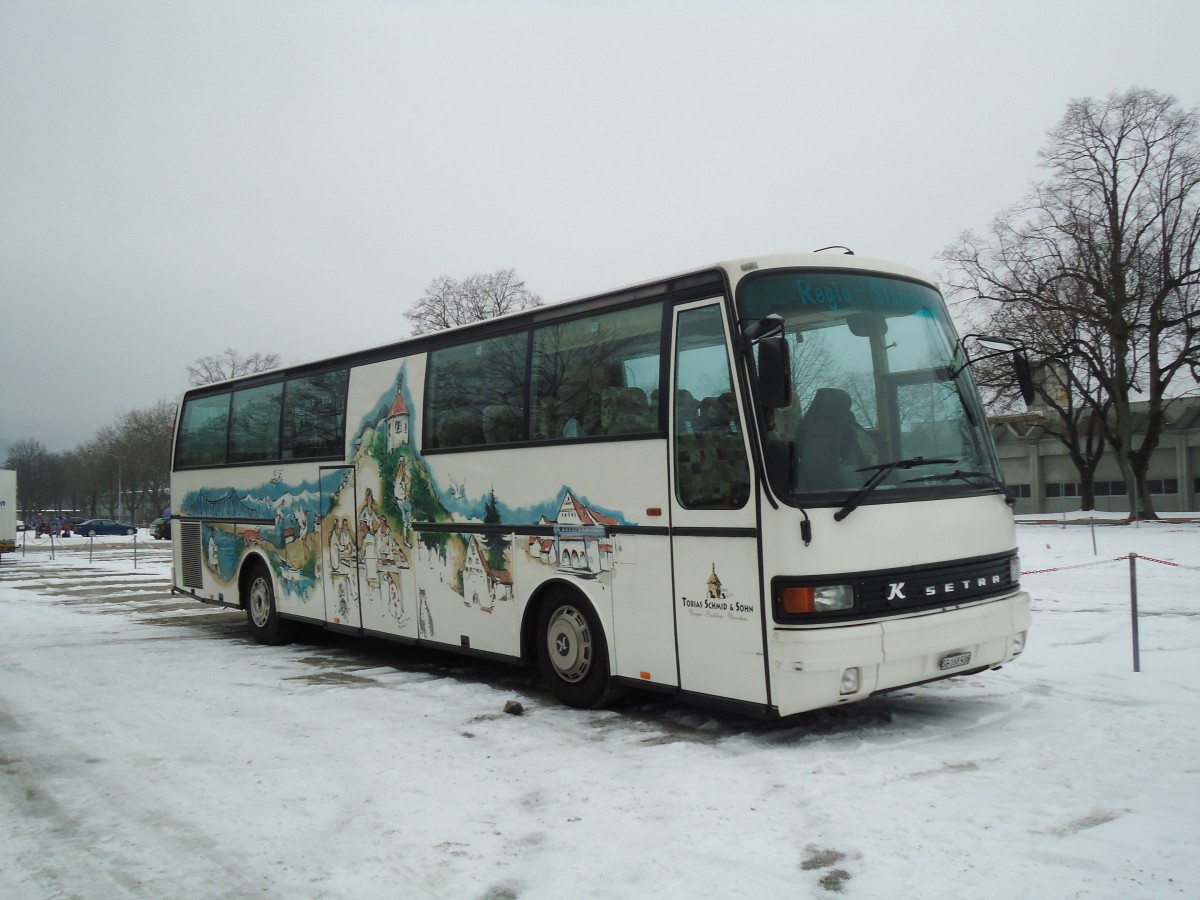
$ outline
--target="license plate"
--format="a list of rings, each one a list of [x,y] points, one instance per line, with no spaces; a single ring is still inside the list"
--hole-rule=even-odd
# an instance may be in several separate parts
[[[939,664],[940,670],[947,670],[965,665],[970,662],[972,656],[971,652],[965,652],[944,657]]]

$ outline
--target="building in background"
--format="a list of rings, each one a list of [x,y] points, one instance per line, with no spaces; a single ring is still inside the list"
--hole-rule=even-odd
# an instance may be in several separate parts
[[[1069,512],[1080,509],[1080,479],[1078,471],[1062,443],[1043,429],[1042,424],[1051,413],[1035,407],[1025,414],[992,417],[990,421],[1005,480],[1017,496],[1016,514]],[[1156,514],[1200,510],[1200,396],[1174,400],[1168,409],[1166,424],[1147,471]],[[1115,457],[1107,448],[1095,475],[1095,507],[1098,511],[1129,512],[1130,505]],[[1143,439],[1146,403],[1134,403],[1135,446]]]

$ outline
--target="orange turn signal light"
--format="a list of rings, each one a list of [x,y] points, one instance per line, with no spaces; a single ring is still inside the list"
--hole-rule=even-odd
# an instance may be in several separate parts
[[[788,614],[798,614],[813,613],[815,609],[815,590],[811,587],[786,587],[782,590],[781,599],[782,610]]]

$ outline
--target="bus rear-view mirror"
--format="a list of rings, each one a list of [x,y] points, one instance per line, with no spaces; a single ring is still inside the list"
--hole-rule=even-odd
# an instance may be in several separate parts
[[[758,357],[758,365],[759,397],[764,409],[778,409],[787,407],[791,401],[790,351],[786,338],[780,335],[761,339],[757,345]]]

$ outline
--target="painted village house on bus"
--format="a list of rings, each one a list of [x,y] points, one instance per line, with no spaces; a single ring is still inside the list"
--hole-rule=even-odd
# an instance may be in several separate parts
[[[548,539],[534,535],[529,538],[529,556],[584,577],[593,577],[611,570],[613,565],[613,548],[611,538],[606,535],[606,530],[620,524],[616,517],[606,515],[581,503],[571,492],[567,490],[555,520],[542,519],[538,524],[554,526],[554,538]]]

